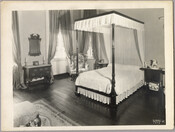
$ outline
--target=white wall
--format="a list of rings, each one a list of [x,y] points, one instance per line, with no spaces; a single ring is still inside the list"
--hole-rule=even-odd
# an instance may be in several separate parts
[[[68,64],[67,60],[63,59],[54,59],[51,61],[53,72],[53,74],[56,75],[66,73],[68,72]]]
[[[20,35],[21,51],[22,51],[21,53],[22,65],[24,65],[25,59],[26,57],[27,61],[27,65],[32,65],[33,63],[33,61],[39,61],[40,64],[44,63],[43,62],[43,56],[47,55],[46,54],[46,11],[20,11],[18,12],[19,20],[19,31]],[[36,57],[30,56],[28,55],[29,51],[29,41],[28,39],[32,33],[39,34],[41,38],[40,48],[41,52],[41,55]]]

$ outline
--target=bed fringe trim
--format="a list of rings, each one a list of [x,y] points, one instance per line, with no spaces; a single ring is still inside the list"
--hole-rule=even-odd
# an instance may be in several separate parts
[[[77,87],[77,93],[78,93],[94,100],[98,101],[102,103],[107,104],[109,105],[111,100],[111,98],[103,95],[101,95],[97,93],[95,93],[91,91],[86,90],[80,87]],[[136,91],[142,86],[143,86],[144,82],[142,81],[141,80],[138,84],[129,90],[128,90],[125,92],[121,94],[116,96],[116,104],[118,104],[122,101],[127,98]]]

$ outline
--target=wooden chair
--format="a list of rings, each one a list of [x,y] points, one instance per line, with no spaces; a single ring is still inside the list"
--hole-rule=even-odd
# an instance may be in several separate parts
[[[71,80],[75,81],[77,74],[76,70],[77,66],[77,54],[72,54],[74,55],[70,56],[70,58],[68,58],[69,69],[69,73],[71,78]],[[88,71],[89,67],[88,63],[87,62],[87,57],[84,55],[80,53],[78,55],[78,74],[83,72]]]

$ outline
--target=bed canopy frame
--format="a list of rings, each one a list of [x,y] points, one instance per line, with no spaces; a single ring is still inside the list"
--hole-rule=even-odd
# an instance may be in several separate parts
[[[97,33],[101,32],[100,28],[104,26],[107,26],[111,28],[112,38],[112,79],[111,83],[112,85],[111,92],[112,93],[108,94],[98,91],[84,87],[81,87],[81,88],[106,96],[111,98],[110,102],[110,106],[115,107],[116,107],[116,97],[117,95],[115,89],[115,50],[115,38],[114,40],[115,32],[115,27],[118,26],[132,29],[136,29],[138,31],[144,31],[144,22],[140,21],[125,15],[115,11],[111,11],[113,12],[109,12],[102,14],[97,15],[93,17],[81,19],[76,20],[74,24],[74,30],[76,30],[76,40],[78,44],[78,31],[99,32]],[[78,60],[77,63],[76,71],[77,77],[79,73],[78,68]],[[78,95],[79,95],[77,92],[77,85],[75,88],[75,94]],[[77,47],[77,61],[78,59],[78,45]]]

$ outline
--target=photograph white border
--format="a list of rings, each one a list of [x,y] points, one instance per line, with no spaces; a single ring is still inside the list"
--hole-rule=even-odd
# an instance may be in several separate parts
[[[1,129],[4,131],[13,131],[36,130],[138,130],[142,129],[146,130],[165,129],[173,129],[174,125],[174,87],[173,54],[173,5],[172,1],[89,1],[30,1],[2,1],[1,4]],[[86,9],[147,9],[149,8],[164,8],[164,33],[165,41],[164,45],[165,51],[165,92],[167,96],[165,100],[166,108],[166,125],[138,125],[126,126],[128,125],[122,126],[119,125],[115,126],[86,126],[64,127],[58,127],[24,128],[13,128],[13,103],[12,72],[13,61],[12,60],[12,34],[11,27],[12,23],[11,18],[12,11],[16,10],[20,11],[29,10],[56,10],[67,9],[71,10]]]

